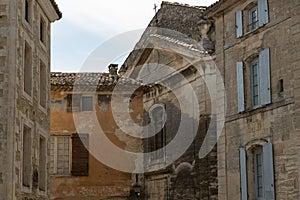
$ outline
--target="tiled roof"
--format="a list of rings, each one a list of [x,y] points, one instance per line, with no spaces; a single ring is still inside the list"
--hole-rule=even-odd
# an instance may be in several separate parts
[[[50,79],[51,87],[52,89],[57,88],[55,89],[60,88],[60,90],[72,90],[74,86],[82,89],[87,90],[94,89],[101,90],[101,88],[113,87],[121,84],[122,86],[129,87],[133,85],[142,86],[144,85],[139,81],[137,81],[133,79],[125,77],[121,77],[117,75],[112,75],[108,73],[93,73],[87,72],[73,73],[51,72]]]

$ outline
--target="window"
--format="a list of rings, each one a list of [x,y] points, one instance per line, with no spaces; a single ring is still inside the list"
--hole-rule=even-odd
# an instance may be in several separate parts
[[[39,145],[39,180],[39,189],[42,191],[46,191],[46,179],[47,175],[46,171],[47,167],[46,156],[47,158],[47,150],[46,152],[47,147],[46,138],[42,136],[40,136]]]
[[[32,50],[29,45],[25,42],[24,62],[23,72],[24,76],[23,77],[24,91],[25,91],[27,95],[31,96],[32,94]]]
[[[45,65],[41,60],[40,62],[39,79],[39,97],[40,105],[44,108],[46,108],[47,94],[47,78],[46,74],[47,74],[46,70],[46,66]]]
[[[22,182],[23,186],[28,187],[32,186],[31,185],[31,176],[32,178],[31,172],[32,168],[30,167],[32,166],[31,159],[31,144],[32,146],[31,137],[31,128],[26,125],[24,125],[23,128],[23,141],[22,156],[23,160],[22,161]]]
[[[50,156],[50,172],[51,174],[62,175],[69,175],[70,173],[70,141],[71,137],[69,136],[51,136]]]
[[[255,7],[250,10],[249,13],[249,18],[248,31],[254,30],[254,29],[258,28],[258,9],[256,5]]]
[[[269,142],[261,146],[261,145],[254,146],[252,149],[247,150],[244,148],[240,148],[240,178],[241,194],[242,200],[253,199],[258,199],[256,200],[264,199],[273,200],[275,199],[274,178],[273,155],[273,146],[271,142]]]
[[[251,31],[268,23],[269,23],[268,4],[268,0],[257,0],[257,4],[252,5],[252,4],[247,6],[244,10],[240,10],[236,11],[236,37],[239,38],[243,36],[243,32],[245,31],[246,32]],[[244,29],[244,24],[246,25],[245,27]]]
[[[270,78],[271,80],[270,63],[270,50],[267,48],[260,52],[259,56],[251,61],[249,65],[249,70],[244,68],[244,62],[242,61],[237,62],[237,80],[238,108],[238,112],[244,112],[246,105],[248,109],[251,109],[267,105],[271,103],[271,85]],[[249,88],[245,88],[244,80],[249,80],[249,84],[245,84],[250,86]],[[251,95],[244,95],[249,94]],[[247,68],[247,62],[246,65]]]
[[[93,96],[85,96],[78,94],[68,94],[67,99],[67,111],[70,112],[90,111],[94,110],[93,109]]]
[[[258,106],[259,102],[259,83],[258,66],[258,60],[254,60],[251,64],[251,83],[252,91],[251,89],[252,93],[252,105],[253,107]]]
[[[89,96],[83,96],[82,99],[82,111],[92,111],[93,109],[93,97]]]
[[[164,148],[166,140],[165,135],[164,116],[164,110],[163,106],[157,106],[152,109],[150,114],[151,116],[151,120],[153,120],[152,134],[155,135],[151,138],[150,139],[150,148],[149,150],[154,153],[152,153],[152,160],[155,160],[164,158],[164,153],[165,155]]]
[[[46,29],[46,24],[43,18],[41,16],[40,21],[40,41],[45,44]]]
[[[109,105],[109,103],[111,100],[112,95],[108,94],[107,95],[105,94],[99,94],[98,97],[98,105],[101,111],[102,110],[107,110]]]
[[[30,20],[30,8],[29,1],[27,0],[25,0],[24,11],[24,17],[25,19],[29,24]]]
[[[88,134],[74,134],[72,137],[72,171],[71,171],[73,176],[88,176],[89,164],[89,150],[88,152],[89,139]]]
[[[75,134],[72,136],[51,136],[50,157],[50,173],[53,175],[64,175],[83,176],[87,176],[88,174],[89,153],[87,149],[88,147],[88,138],[89,138],[87,134]]]
[[[262,153],[262,149],[261,147],[257,147],[254,151],[254,164],[255,184],[256,198],[259,199],[263,197],[263,168],[262,164],[263,160]]]

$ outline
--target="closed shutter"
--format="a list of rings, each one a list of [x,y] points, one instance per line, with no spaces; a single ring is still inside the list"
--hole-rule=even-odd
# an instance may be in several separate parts
[[[240,180],[241,196],[241,200],[247,200],[247,195],[248,197],[247,190],[247,175],[246,158],[246,150],[244,148],[240,148],[239,152],[240,156]]]
[[[260,100],[260,104],[262,105],[266,105],[271,103],[271,98],[270,79],[270,53],[269,48],[267,48],[262,51],[259,56],[259,88],[260,92],[259,94]]]
[[[268,5],[268,0],[258,0],[258,12],[259,26],[262,26],[268,23],[269,22]]]
[[[72,170],[71,172],[73,176],[88,176],[89,160],[89,156],[88,147],[89,139],[88,134],[83,134],[77,135],[79,134],[74,134],[72,137]]]
[[[238,112],[243,112],[245,110],[244,93],[244,74],[243,63],[244,62],[240,61],[238,62],[237,63],[237,81],[238,97]]]
[[[273,157],[273,149],[271,141],[270,143],[265,144],[263,147],[263,174],[264,192],[264,199],[270,200],[274,200],[275,199],[274,180],[274,176]]]
[[[236,37],[238,38],[242,36],[243,34],[243,20],[242,11],[237,11],[236,14]]]

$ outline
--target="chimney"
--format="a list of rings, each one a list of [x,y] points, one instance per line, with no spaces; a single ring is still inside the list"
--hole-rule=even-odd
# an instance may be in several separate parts
[[[111,64],[108,66],[109,72],[109,74],[113,76],[117,76],[118,66],[118,64]]]

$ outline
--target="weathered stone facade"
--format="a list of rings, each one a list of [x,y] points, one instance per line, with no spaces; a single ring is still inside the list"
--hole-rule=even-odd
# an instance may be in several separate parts
[[[125,98],[119,99],[122,101],[126,98],[130,98],[130,114],[133,120],[138,124],[142,122],[143,111],[142,98],[142,90],[136,91],[134,96],[128,96],[126,89],[126,84],[129,89],[132,82],[121,78],[117,75],[117,71],[112,68],[110,73],[51,73],[51,138],[57,138],[61,137],[68,138],[68,143],[73,147],[67,148],[68,154],[70,159],[66,159],[68,163],[67,171],[63,173],[59,173],[59,167],[63,160],[58,159],[53,165],[57,170],[51,171],[50,196],[52,200],[60,199],[81,200],[85,199],[89,200],[98,199],[114,199],[118,200],[131,198],[134,195],[132,189],[135,178],[130,172],[123,172],[106,165],[98,154],[103,154],[108,158],[123,160],[125,166],[131,160],[121,157],[115,153],[112,148],[108,148],[106,143],[97,136],[103,134],[113,145],[125,151],[138,152],[143,152],[141,141],[128,135],[117,123],[111,107],[112,94],[117,83],[120,84],[124,81],[125,88],[121,91]],[[79,135],[86,134],[88,139],[85,146],[77,151],[73,150],[78,148],[78,144],[74,144],[74,133]],[[81,163],[75,162],[76,155],[84,153],[85,149],[89,150],[86,160],[81,160]],[[74,169],[82,166],[82,163],[87,163],[86,173],[82,174],[74,173]],[[90,109],[84,109],[84,105],[83,98],[91,98]],[[81,102],[76,108],[75,95],[80,95]],[[121,123],[127,123],[128,119],[122,118]],[[54,152],[50,157],[58,157],[57,153]],[[118,107],[119,110],[126,111],[123,107]],[[133,84],[141,84],[134,81]],[[57,149],[58,152],[63,149]],[[134,164],[131,169],[134,170]],[[70,97],[73,98],[70,102]]]
[[[152,152],[159,148],[163,150],[163,155],[144,158],[145,168],[149,164],[150,168],[159,169],[144,173],[142,178],[143,188],[141,199],[157,200],[166,199],[217,199],[217,150],[215,146],[210,153],[203,158],[199,158],[199,150],[204,141],[209,125],[212,120],[212,113],[208,90],[205,86],[204,77],[209,77],[213,74],[214,62],[213,48],[203,45],[203,40],[206,39],[207,44],[213,45],[214,33],[212,23],[203,16],[204,7],[195,7],[174,3],[163,2],[161,8],[151,22],[140,40],[125,62],[120,71],[126,76],[140,80],[146,84],[150,83],[150,87],[144,94],[145,124],[149,124],[154,114],[151,114],[154,109],[160,107],[165,109],[166,121],[161,132],[154,136],[145,139],[143,143],[145,152]],[[192,136],[192,143],[187,145],[185,151],[168,166],[167,162],[176,154],[176,148],[171,151],[167,150],[166,146],[171,143],[178,132],[182,117],[189,121],[184,132],[184,140]],[[193,110],[199,109],[199,116],[194,116],[183,109],[179,99],[193,99],[186,85],[190,85],[198,100],[188,106]],[[209,24],[207,30],[203,30],[201,24]],[[198,67],[202,70],[203,74],[198,74]],[[152,133],[151,129],[146,131],[148,135]],[[185,145],[180,141],[177,145]],[[198,130],[194,134],[193,129]],[[163,144],[157,147],[157,143]]]
[[[299,105],[299,65],[299,53],[300,29],[299,20],[300,6],[299,1],[279,1],[275,0],[261,1],[254,1],[250,0],[244,1],[227,0],[219,2],[207,9],[206,14],[215,21],[216,35],[216,63],[223,75],[227,97],[227,108],[225,128],[218,142],[218,192],[219,199],[257,199],[257,195],[261,195],[261,199],[299,199]],[[253,93],[251,89],[254,77],[250,78],[251,71],[250,69],[252,60],[256,58],[260,59],[261,52],[269,48],[270,86],[267,92],[271,94],[270,102],[266,105],[253,107]],[[270,193],[258,194],[256,176],[253,167],[255,149],[266,145],[270,143],[273,147],[273,157],[270,153],[266,159],[273,159],[274,174],[268,177],[263,177],[264,183],[262,187],[264,192],[268,186],[264,181],[274,176],[274,182],[271,186]],[[240,103],[238,97],[241,84],[238,80],[240,76],[237,67],[237,61],[244,64],[243,69],[244,84],[242,88],[244,101],[241,105],[242,111],[238,112]],[[252,30],[247,30],[249,11],[258,6],[258,25]],[[246,155],[244,163],[246,167],[246,173],[240,172],[243,167],[243,158],[240,158],[239,150],[245,150]],[[264,12],[268,16],[262,20],[266,22],[261,24],[260,17]],[[238,37],[236,32],[240,25],[244,26]],[[261,2],[266,2],[266,9],[260,10]],[[260,80],[267,80],[269,75],[265,74]],[[240,15],[236,13],[243,13],[240,22],[238,19]],[[264,94],[260,94],[260,99],[263,99]],[[264,63],[260,63],[258,67],[262,67]]]
[[[39,153],[40,144],[40,140],[45,143],[48,139],[50,126],[49,111],[49,95],[44,96],[50,88],[47,77],[50,71],[50,24],[56,20],[61,19],[61,14],[57,6],[53,0],[45,1],[41,2],[32,0],[28,1],[22,0],[4,0],[0,2],[0,105],[0,175],[0,200],[27,199],[48,199],[48,175],[46,168],[42,169],[40,164],[47,165],[47,160],[41,161]],[[30,136],[26,142],[31,144],[30,153],[27,157],[29,162],[24,165],[24,156],[23,133],[26,128],[30,131],[28,133]],[[43,63],[44,70],[43,89],[39,83],[40,71],[39,66]],[[31,56],[25,61],[25,43],[31,51]],[[24,81],[25,74],[32,78],[29,82]],[[40,33],[41,20],[43,20],[43,27],[42,36]],[[43,104],[40,99],[41,90],[43,94]],[[25,62],[29,70],[25,72]],[[45,159],[47,157],[46,152],[43,151]],[[29,88],[26,93],[24,88]],[[38,179],[43,180],[42,184]]]

